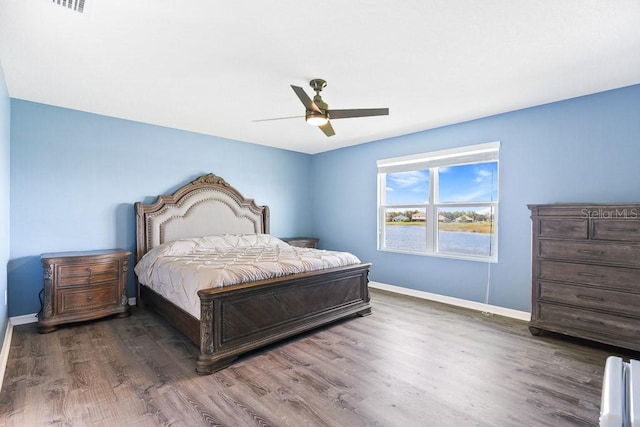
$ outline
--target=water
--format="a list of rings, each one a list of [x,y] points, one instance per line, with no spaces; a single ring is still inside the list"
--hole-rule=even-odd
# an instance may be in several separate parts
[[[439,231],[438,253],[450,253],[480,256],[490,256],[491,242],[491,234],[487,233],[459,232],[455,232]],[[386,248],[419,251],[426,251],[426,227],[414,226],[393,225],[386,227]]]

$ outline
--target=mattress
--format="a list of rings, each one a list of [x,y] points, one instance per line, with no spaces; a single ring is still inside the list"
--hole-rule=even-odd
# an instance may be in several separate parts
[[[249,234],[233,235],[228,234],[196,238],[182,239],[160,245],[149,251],[134,267],[139,281],[195,317],[200,319],[200,302],[197,292],[202,289],[215,288],[300,273],[361,263],[359,259],[351,253],[294,247],[269,234]]]

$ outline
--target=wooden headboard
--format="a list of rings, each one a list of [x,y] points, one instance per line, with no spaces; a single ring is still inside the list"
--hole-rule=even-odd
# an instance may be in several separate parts
[[[151,249],[163,243],[183,238],[222,234],[263,233],[269,233],[269,211],[267,206],[257,206],[253,199],[246,199],[222,178],[210,173],[202,176],[178,189],[171,195],[162,195],[152,204],[135,203],[137,238],[136,263]]]

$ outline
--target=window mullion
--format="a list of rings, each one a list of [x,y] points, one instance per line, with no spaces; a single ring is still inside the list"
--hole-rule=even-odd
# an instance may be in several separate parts
[[[426,207],[427,215],[427,228],[426,236],[427,252],[436,253],[436,241],[437,219],[437,211],[435,208],[435,203],[437,199],[437,175],[437,168],[431,168],[429,171],[429,199]]]
[[[377,248],[384,248],[386,225],[385,227],[386,193],[386,173],[378,173],[378,219]]]

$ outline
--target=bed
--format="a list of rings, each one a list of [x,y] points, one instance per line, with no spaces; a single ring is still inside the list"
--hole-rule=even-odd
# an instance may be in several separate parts
[[[292,336],[344,318],[369,315],[371,311],[368,287],[368,275],[370,264],[360,262],[356,257],[354,263],[300,272],[285,271],[277,277],[264,278],[216,287],[196,290],[197,311],[166,295],[150,282],[150,274],[138,272],[138,265],[157,252],[166,253],[168,247],[184,247],[184,242],[219,241],[276,241],[277,252],[290,251],[269,233],[269,210],[267,206],[257,206],[253,199],[246,199],[233,187],[223,179],[213,174],[206,174],[179,188],[172,195],[160,196],[151,204],[135,203],[137,237],[136,272],[138,283],[137,305],[156,311],[200,348],[200,353],[196,363],[196,371],[201,374],[209,374],[229,366],[239,355]],[[192,279],[183,274],[187,283]],[[315,251],[307,248],[298,250]]]

